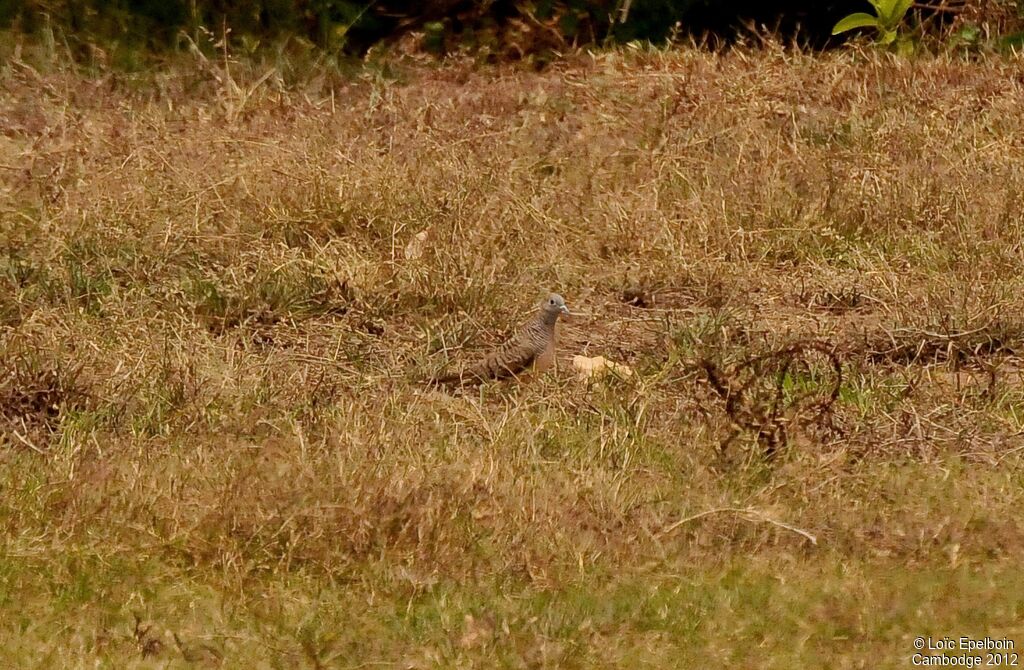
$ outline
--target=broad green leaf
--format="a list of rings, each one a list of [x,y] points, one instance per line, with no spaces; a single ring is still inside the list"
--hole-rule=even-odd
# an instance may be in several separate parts
[[[882,33],[877,42],[882,45],[890,45],[896,40],[897,34],[897,30],[887,30],[882,32]]]
[[[888,8],[891,0],[869,0],[870,4],[871,4],[875,11],[876,15],[880,16],[884,14]]]
[[[900,23],[907,11],[913,4],[913,0],[887,0],[879,4],[885,6],[880,6],[876,8],[879,15],[879,22],[889,30],[894,30],[899,27]]]
[[[897,0],[896,9],[894,15],[901,19],[913,5],[914,0]]]
[[[870,27],[881,28],[878,18],[869,14],[863,12],[859,12],[848,15],[835,24],[832,31],[832,35],[836,35],[854,29],[864,27]]]
[[[969,24],[959,30],[955,35],[960,42],[966,44],[975,44],[978,42],[981,35],[981,30],[977,25]]]

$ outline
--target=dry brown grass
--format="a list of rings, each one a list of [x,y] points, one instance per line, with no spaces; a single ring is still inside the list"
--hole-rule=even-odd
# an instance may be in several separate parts
[[[20,56],[0,73],[0,457],[5,475],[0,508],[0,660],[6,666],[442,667],[688,667],[702,661],[749,667],[908,667],[913,635],[1020,635],[1022,384],[1018,357],[1024,346],[1021,228],[1024,212],[1024,85],[1018,60],[929,58],[909,62],[871,54],[795,55],[769,50],[729,53],[627,51],[576,57],[542,73],[467,65],[369,67],[349,81],[314,73],[295,87],[237,64],[230,86],[216,64],[143,75],[79,75]],[[697,363],[703,359],[726,371],[768,351],[811,339],[830,343],[842,361],[843,381],[827,425],[794,421],[770,462],[752,429],[737,430]],[[447,394],[425,388],[420,379],[502,337],[544,291],[558,289],[579,314],[563,329],[563,354],[602,355],[635,368],[632,380],[587,386],[563,369],[533,383]],[[780,382],[784,400],[827,386],[826,359],[792,367]],[[422,255],[404,251],[425,230]],[[773,377],[757,401],[775,402]]]

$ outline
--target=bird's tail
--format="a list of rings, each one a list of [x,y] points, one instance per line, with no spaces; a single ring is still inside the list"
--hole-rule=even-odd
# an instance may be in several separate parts
[[[440,373],[431,377],[427,381],[428,385],[450,387],[474,385],[483,382],[482,376],[470,370],[460,370],[458,371],[449,371]]]
[[[445,374],[440,374],[429,377],[426,381],[427,385],[432,386],[453,386],[458,384],[460,377],[460,375],[453,373],[443,373]]]

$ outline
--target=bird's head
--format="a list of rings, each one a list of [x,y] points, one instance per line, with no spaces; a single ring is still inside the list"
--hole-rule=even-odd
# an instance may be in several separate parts
[[[553,292],[542,302],[542,309],[545,313],[553,316],[556,318],[560,315],[570,315],[570,312],[562,296]]]

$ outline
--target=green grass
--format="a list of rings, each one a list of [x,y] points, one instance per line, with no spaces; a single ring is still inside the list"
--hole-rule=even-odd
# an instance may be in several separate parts
[[[1010,160],[1024,102],[1012,58],[918,57],[680,49],[576,55],[543,72],[451,62],[429,67],[396,58],[386,79],[376,71],[267,78],[254,63],[236,62],[231,75],[253,90],[242,97],[221,77],[220,64],[171,63],[155,72],[82,74],[45,58],[0,67],[0,114],[10,122],[0,145],[0,408],[0,665],[11,667],[491,668],[909,667],[915,636],[1020,635],[1021,459],[1022,258],[1018,254],[1024,169]],[[443,391],[423,383],[433,373],[472,359],[507,336],[549,289],[561,292],[576,315],[561,324],[558,369],[525,381]],[[800,397],[832,389],[831,363],[819,349],[794,353],[778,386],[786,346],[814,341],[836,352],[843,370],[838,399],[820,419]],[[571,366],[575,354],[606,357],[635,371],[626,379],[582,380]],[[767,434],[783,425],[787,439],[769,459]],[[712,388],[705,363],[713,363],[724,387]]]
[[[419,584],[380,565],[366,565],[364,573],[378,575],[352,583],[296,574],[265,589],[242,585],[238,592],[191,578],[176,566],[69,558],[59,564],[7,564],[2,572],[3,599],[45,598],[53,610],[47,614],[27,608],[0,628],[7,664],[22,665],[27,657],[56,662],[70,654],[90,654],[106,663],[137,657],[131,664],[146,666],[134,636],[136,616],[143,611],[165,645],[176,647],[168,629],[190,643],[206,643],[228,658],[249,658],[273,667],[320,662],[337,667],[357,667],[368,657],[390,664],[522,666],[536,664],[561,667],[670,667],[713,662],[777,668],[835,663],[851,668],[868,661],[878,667],[906,667],[913,652],[913,635],[1014,636],[1024,597],[1014,571],[988,566],[917,566],[895,573],[879,569],[878,561],[852,561],[825,553],[825,567],[802,567],[801,577],[821,586],[811,591],[790,573],[801,564],[746,559],[703,570],[681,564],[651,566],[631,576],[585,573],[564,584],[542,589],[518,579],[486,579],[470,585],[440,580]]]

